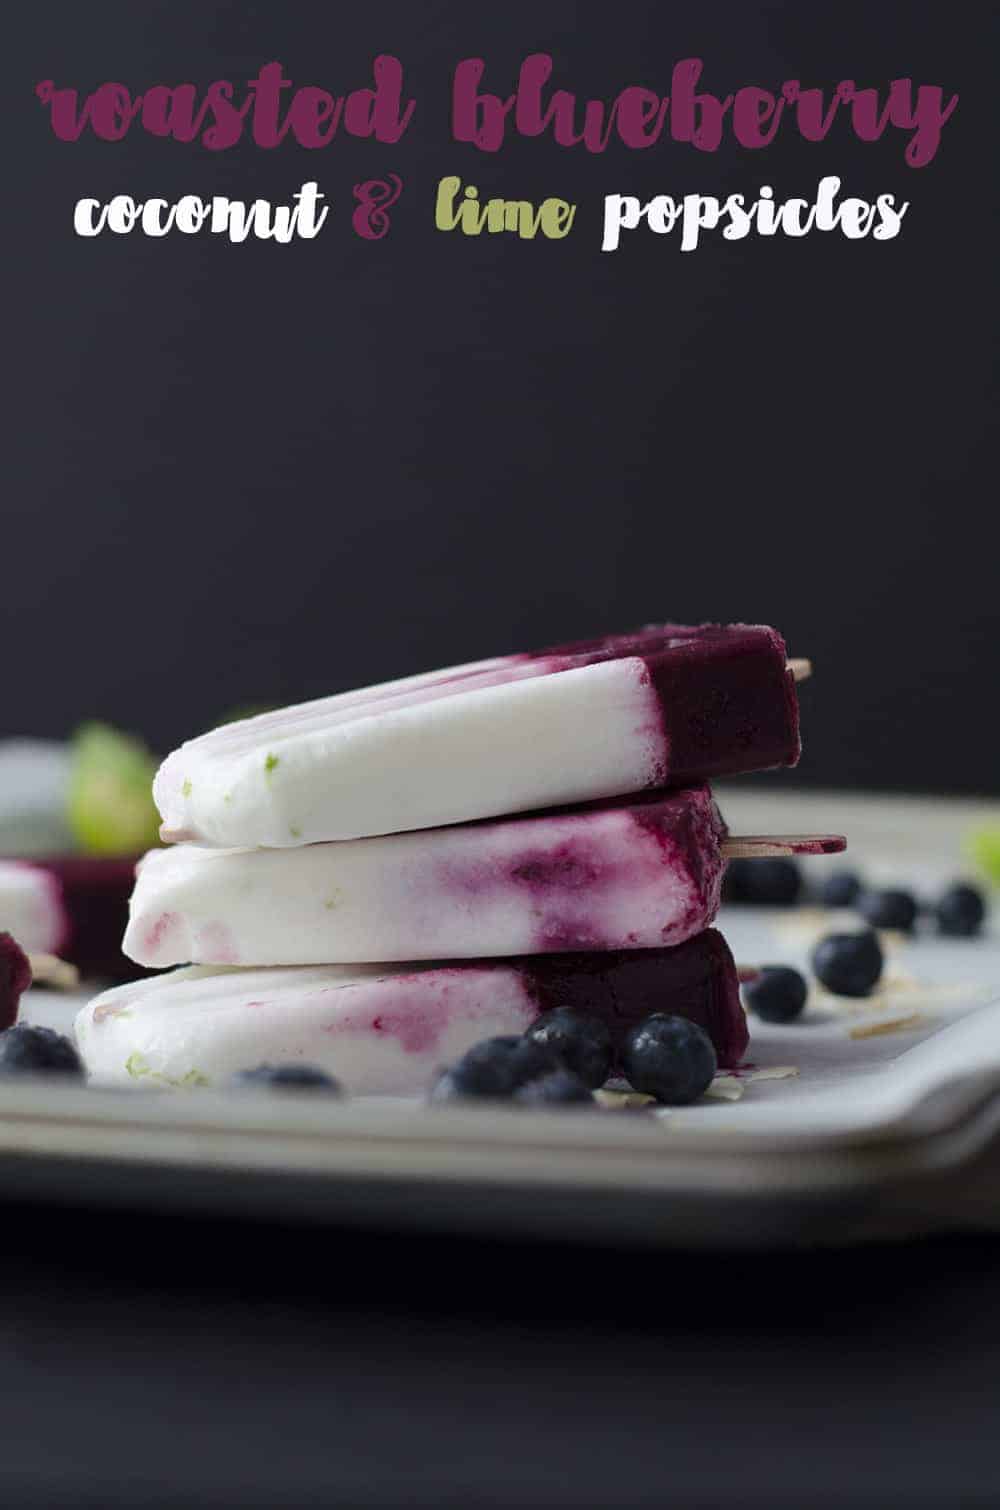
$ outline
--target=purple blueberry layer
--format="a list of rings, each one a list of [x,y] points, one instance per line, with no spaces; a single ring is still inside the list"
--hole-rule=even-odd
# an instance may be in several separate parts
[[[760,768],[795,765],[800,754],[797,694],[792,674],[787,670],[786,645],[776,631],[762,627],[731,626],[714,628],[706,626],[700,638],[672,645],[645,657],[646,666],[659,700],[667,744],[668,780],[673,784]]]
[[[68,921],[68,934],[60,949],[61,956],[77,966],[84,978],[114,981],[132,980],[146,973],[122,954],[121,943],[128,920],[128,903],[134,882],[136,861],[132,858],[92,857],[70,855],[30,861],[50,875],[60,890]]]
[[[512,962],[520,968],[540,1013],[558,1007],[570,1007],[602,1017],[611,1030],[617,1048],[628,1029],[653,1012],[675,1013],[700,1025],[711,1038],[721,1067],[734,1068],[745,1055],[749,1039],[734,960],[723,936],[712,928],[673,948],[521,958]]]
[[[691,908],[710,921],[716,915],[720,902],[722,879],[725,868],[721,847],[729,832],[707,784],[700,784],[673,792],[644,793],[625,804],[632,819],[638,826],[655,837],[667,860],[682,856],[694,882],[698,901]]]
[[[609,804],[604,801],[513,818],[498,826],[494,819],[463,828],[483,833],[486,860],[465,853],[438,866],[433,875],[434,889],[467,909],[482,900],[492,903],[506,892],[531,896],[537,931],[530,946],[534,953],[571,952],[675,944],[705,928],[718,913],[724,867],[720,846],[728,831],[706,783],[681,790],[644,794]],[[524,843],[500,859],[489,848],[489,837],[516,830]],[[663,898],[662,926],[651,937],[645,916],[650,895]],[[636,909],[627,929],[623,930],[619,897],[631,887]],[[687,900],[682,913],[668,906],[677,895]],[[553,826],[560,825],[565,837],[553,843]],[[629,828],[603,826],[603,819],[628,824]]]
[[[565,658],[565,664],[554,671],[629,656],[641,658],[657,698],[666,749],[665,763],[654,784],[680,785],[721,775],[796,764],[801,751],[797,697],[793,675],[787,670],[787,650],[782,636],[768,626],[734,624],[689,626],[664,624],[625,634],[567,644],[537,653],[532,659]]]

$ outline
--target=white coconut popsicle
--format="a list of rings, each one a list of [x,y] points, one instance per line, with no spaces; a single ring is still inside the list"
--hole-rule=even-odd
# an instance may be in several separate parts
[[[608,805],[382,837],[304,846],[289,850],[215,850],[190,844],[152,851],[140,864],[123,947],[127,955],[146,966],[160,968],[182,963],[264,965],[493,957],[559,951],[660,947],[681,942],[710,924],[717,911],[724,862],[720,847],[726,831],[707,785]]]
[[[77,1043],[89,1074],[99,1085],[183,1085],[216,1084],[237,1071],[268,1063],[308,1063],[329,1071],[353,1094],[409,1094],[423,1092],[436,1070],[485,1037],[522,1032],[543,1010],[570,1005],[606,1020],[616,1045],[630,1026],[653,1011],[676,1012],[698,1022],[712,1038],[721,1066],[734,1066],[746,1051],[747,1033],[732,956],[720,934],[709,929],[674,949],[522,957],[514,960],[420,965],[318,966],[234,969],[193,966],[108,991],[84,1007],[76,1019]]]
[[[694,782],[711,776],[795,763],[799,753],[797,698],[783,640],[767,626],[658,626],[633,634],[484,662],[304,704],[220,728],[187,743],[165,760],[153,784],[166,841],[192,840],[215,847],[284,847],[408,831]]]

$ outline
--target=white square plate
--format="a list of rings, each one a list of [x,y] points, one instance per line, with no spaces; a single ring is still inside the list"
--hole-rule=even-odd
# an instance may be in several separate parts
[[[817,994],[800,1022],[783,1027],[754,1023],[748,1070],[719,1080],[702,1105],[677,1110],[525,1113],[501,1108],[427,1108],[412,1102],[369,1099],[343,1103],[261,1094],[103,1092],[12,1084],[0,1088],[0,1191],[63,1200],[218,1211],[316,1221],[487,1231],[623,1243],[734,1246],[851,1240],[975,1225],[1000,1227],[1000,937],[993,927],[982,940],[944,940],[923,931],[911,942],[892,941],[885,989],[867,1003],[834,1002]],[[978,806],[767,791],[754,787],[720,794],[733,831],[844,831],[850,836],[851,862],[880,882],[895,880],[930,895],[961,871],[961,835],[984,814]],[[811,912],[731,908],[720,923],[743,963],[803,962],[813,937],[837,919]],[[65,1028],[78,1002],[35,991],[25,1000],[25,1016]]]

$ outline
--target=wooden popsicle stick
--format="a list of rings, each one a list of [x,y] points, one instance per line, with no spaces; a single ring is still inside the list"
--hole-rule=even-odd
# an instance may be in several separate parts
[[[843,852],[847,846],[846,837],[838,835],[731,835],[722,841],[721,852],[725,860],[762,858],[795,855],[825,855]]]
[[[800,682],[809,678],[812,673],[812,664],[810,660],[805,658],[787,659],[786,669],[791,672],[795,681]]]
[[[32,984],[49,986],[56,989],[73,990],[79,985],[79,972],[74,965],[48,953],[37,953],[27,956],[32,975]]]

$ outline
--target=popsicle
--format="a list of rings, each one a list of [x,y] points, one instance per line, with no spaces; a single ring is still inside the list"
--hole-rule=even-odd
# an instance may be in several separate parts
[[[123,947],[128,956],[153,969],[182,963],[266,965],[488,957],[565,951],[663,947],[678,944],[709,925],[718,909],[727,831],[707,785],[587,807],[375,838],[310,845],[291,850],[217,850],[190,844],[152,851],[140,864]],[[845,847],[841,838],[784,839],[785,851],[829,852]],[[732,842],[768,848],[770,839]]]
[[[26,952],[58,953],[69,938],[70,922],[59,883],[51,873],[36,865],[15,860],[0,860],[0,932],[9,932]]]
[[[161,766],[153,785],[165,841],[193,840],[215,847],[282,847],[395,833],[686,784],[717,775],[795,764],[800,750],[795,676],[779,633],[763,625],[658,625],[630,634],[461,666],[311,702],[221,727],[180,746]]]
[[[192,1085],[219,1083],[232,1073],[266,1062],[306,1062],[330,1071],[352,1094],[410,1094],[423,1092],[435,1070],[487,1036],[522,1032],[542,1011],[567,1004],[602,1016],[619,1040],[630,1025],[654,1011],[676,1012],[698,1022],[712,1038],[721,1066],[735,1066],[749,1041],[732,957],[721,935],[710,929],[673,949],[525,957],[499,962],[411,964],[395,971],[384,966],[307,966],[240,970],[193,966],[108,991],[85,1006],[76,1019],[77,1044],[91,1077],[104,1085]]]
[[[121,951],[121,941],[128,915],[128,900],[134,880],[135,859],[68,855],[28,861],[0,861],[0,931],[9,931],[27,952],[58,955],[77,966],[84,976],[108,980],[128,980],[140,973]]]

